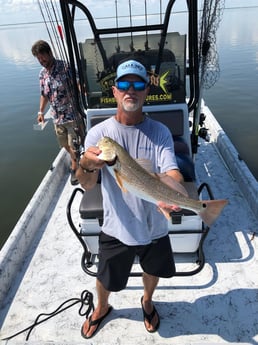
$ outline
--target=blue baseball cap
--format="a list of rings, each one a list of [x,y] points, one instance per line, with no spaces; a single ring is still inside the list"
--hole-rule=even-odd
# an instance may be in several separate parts
[[[135,60],[127,60],[119,65],[117,69],[117,75],[115,81],[117,81],[122,77],[126,75],[131,74],[139,76],[141,79],[147,83],[149,82],[149,78],[145,67],[139,62]]]

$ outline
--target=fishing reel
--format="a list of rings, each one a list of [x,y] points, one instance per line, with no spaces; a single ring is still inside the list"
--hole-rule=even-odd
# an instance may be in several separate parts
[[[200,128],[198,132],[198,136],[203,139],[207,142],[211,141],[210,140],[210,136],[208,130],[208,128],[204,127],[205,125],[205,121],[206,117],[205,114],[201,113],[200,115],[199,124],[201,128]]]

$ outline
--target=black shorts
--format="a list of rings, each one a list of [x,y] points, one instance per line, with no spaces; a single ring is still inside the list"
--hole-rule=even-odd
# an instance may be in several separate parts
[[[99,261],[97,277],[99,280],[108,291],[119,291],[125,288],[128,280],[135,256],[138,256],[140,264],[144,272],[157,277],[168,278],[173,276],[175,272],[175,266],[170,241],[168,235],[153,241],[149,245],[133,246],[127,246],[115,238],[105,234],[106,233],[101,232],[99,238]]]

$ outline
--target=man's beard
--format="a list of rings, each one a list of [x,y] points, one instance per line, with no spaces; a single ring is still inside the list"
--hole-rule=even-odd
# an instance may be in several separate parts
[[[122,104],[125,111],[129,112],[133,112],[138,110],[141,106],[141,105],[139,100],[135,100],[134,102],[126,100],[127,101],[123,100]]]

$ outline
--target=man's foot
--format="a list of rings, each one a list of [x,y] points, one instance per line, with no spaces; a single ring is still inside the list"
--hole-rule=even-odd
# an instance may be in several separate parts
[[[82,337],[88,339],[93,337],[96,333],[101,323],[113,309],[112,306],[109,306],[107,312],[101,317],[95,320],[92,320],[92,315],[86,320],[82,326],[81,331],[81,333]]]
[[[145,327],[148,332],[153,333],[157,331],[159,327],[160,323],[160,319],[156,309],[154,305],[152,307],[152,311],[149,313],[146,312],[143,306],[143,296],[141,299],[141,303],[143,314],[144,323]],[[147,307],[146,305],[145,307]]]
[[[70,170],[70,181],[72,185],[76,185],[80,183],[79,182],[76,177],[75,172],[76,174],[76,170]]]

